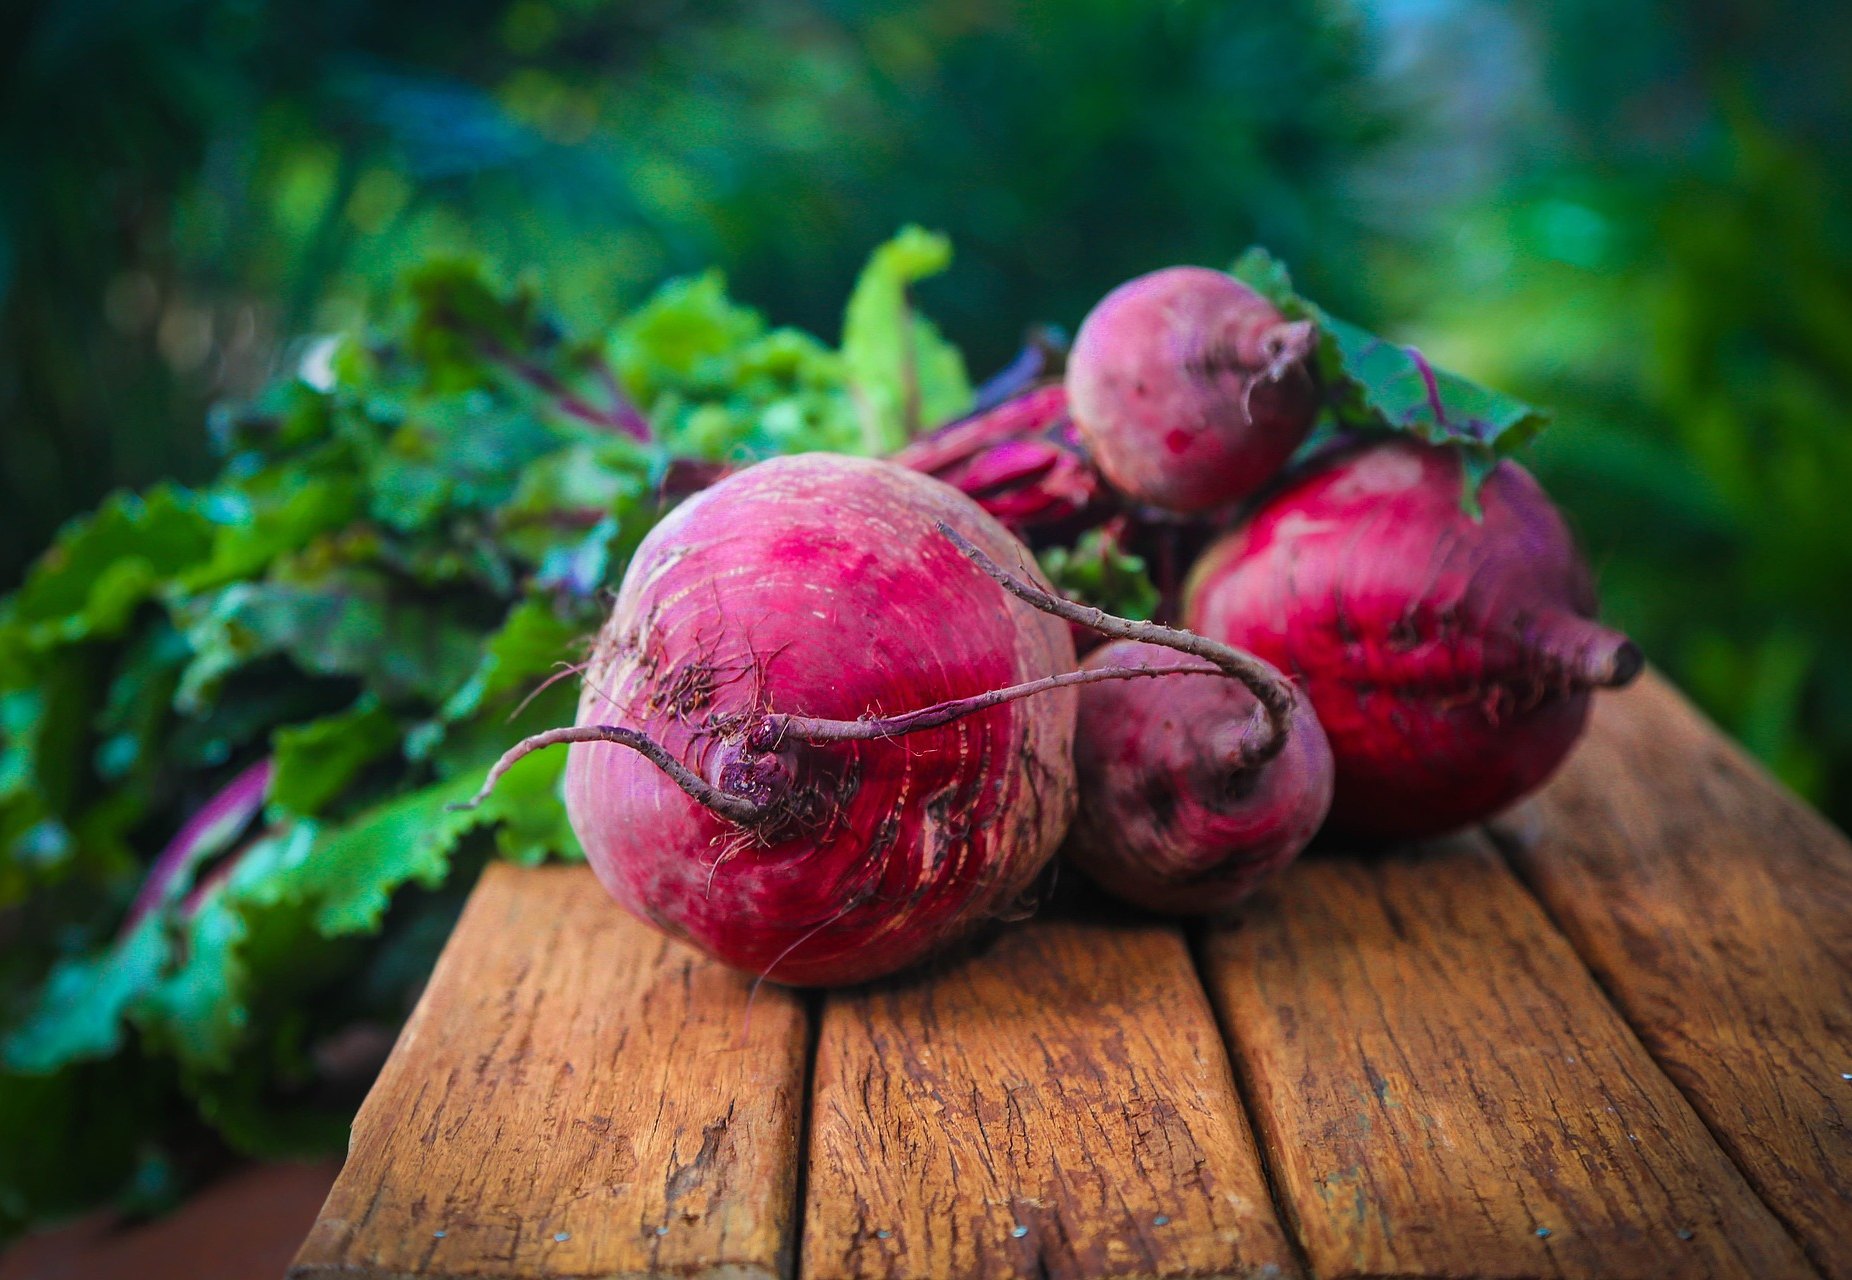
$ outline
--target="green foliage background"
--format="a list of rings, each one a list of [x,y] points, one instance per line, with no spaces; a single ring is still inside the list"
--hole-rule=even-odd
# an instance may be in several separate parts
[[[28,0],[0,18],[0,503],[0,585],[10,585],[62,521],[117,485],[208,474],[207,405],[255,387],[294,335],[345,327],[379,306],[392,280],[432,251],[476,250],[512,269],[536,269],[570,321],[605,317],[664,277],[719,264],[742,300],[827,337],[861,253],[910,220],[951,233],[959,264],[926,298],[978,370],[1002,360],[1031,320],[1073,324],[1100,292],[1138,270],[1268,244],[1332,310],[1431,344],[1441,360],[1556,409],[1561,423],[1535,454],[1600,563],[1609,607],[1698,698],[1793,784],[1846,822],[1852,803],[1852,539],[1836,498],[1852,471],[1844,406],[1852,399],[1851,22],[1831,3],[1490,4],[1488,0],[1294,0],[1267,6],[1101,0],[463,0],[376,5],[357,0]]]
[[[1003,363],[1041,320],[1071,327],[1112,284],[1182,260],[1224,265],[1245,245],[1276,252],[1305,294],[1556,413],[1529,453],[1599,570],[1607,613],[1790,784],[1852,822],[1852,23],[1832,4],[1283,0],[28,0],[0,12],[0,595],[68,520],[121,486],[204,485],[227,447],[253,450],[254,470],[212,487],[114,505],[8,620],[3,715],[143,744],[118,762],[124,800],[88,809],[73,873],[15,864],[0,899],[47,883],[83,908],[25,918],[0,903],[1,986],[44,976],[55,957],[94,1014],[13,1042],[14,1064],[65,1064],[0,1080],[0,1127],[99,1154],[87,1169],[0,1148],[0,1228],[121,1188],[154,1204],[184,1181],[162,1171],[198,1140],[175,1096],[241,1150],[295,1149],[313,1035],[361,1017],[389,1022],[440,937],[462,877],[377,925],[392,883],[440,880],[448,846],[486,857],[461,828],[415,843],[376,899],[296,876],[281,836],[222,887],[184,949],[132,929],[109,940],[167,818],[243,761],[153,755],[207,749],[161,719],[176,693],[230,679],[251,720],[224,732],[284,760],[282,808],[339,849],[366,822],[440,828],[444,792],[503,731],[465,732],[546,669],[588,607],[518,586],[536,571],[556,586],[591,574],[639,530],[599,523],[563,559],[504,523],[641,500],[667,459],[552,420],[534,433],[531,391],[453,343],[459,317],[515,327],[579,378],[591,349],[647,404],[674,452],[786,447],[776,422],[805,440],[882,448],[871,372],[901,341],[937,360],[947,405],[966,393],[955,355],[915,332],[881,332],[900,279],[933,275],[938,242],[914,235],[885,249],[864,295],[867,325],[840,343],[848,295],[871,250],[913,222],[950,234],[951,269],[917,294],[976,377]],[[264,593],[290,585],[354,608],[475,609],[443,623],[490,645],[479,681],[394,691],[392,671],[349,670],[338,631],[317,632]],[[228,413],[314,348],[311,338],[394,316],[389,343],[348,347],[334,388]],[[468,271],[399,284],[434,255],[471,254],[531,280],[586,348],[550,346],[518,294],[495,298]],[[0,758],[0,792],[33,831],[47,814],[80,809],[31,770],[72,750],[34,728]],[[307,991],[328,974],[365,969],[343,1005],[295,1025],[298,992],[251,983],[251,999],[198,975],[226,959],[288,969]],[[78,618],[109,650],[63,633],[83,555],[122,557]],[[294,662],[322,702],[263,707],[261,663]],[[414,429],[450,423],[486,452],[436,464]],[[498,530],[476,560],[438,515],[473,511]],[[502,852],[544,852],[562,837],[507,827]],[[343,536],[356,510],[378,511],[385,538]],[[167,581],[162,623],[125,629]],[[200,1034],[176,1057],[160,1028]],[[7,1202],[5,1186],[31,1181],[39,1200]]]

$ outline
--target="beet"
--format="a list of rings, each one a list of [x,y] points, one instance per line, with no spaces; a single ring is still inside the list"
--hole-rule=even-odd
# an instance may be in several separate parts
[[[1268,742],[1284,729],[1292,695],[1248,656],[1150,624],[1127,622],[1054,598],[1025,548],[961,493],[892,463],[816,454],[767,461],[731,476],[679,506],[638,548],[586,672],[577,725],[531,736],[502,756],[476,800],[529,751],[571,743],[565,783],[568,814],[598,879],[631,912],[731,965],[792,984],[854,983],[905,967],[1006,910],[1034,880],[1067,830],[1074,806],[1072,685],[1173,673],[1184,668],[1076,671],[1066,621],[1167,642],[1253,685],[1267,712]]]
[[[845,721],[967,697],[1062,671],[1073,665],[1072,645],[1060,621],[1010,600],[935,529],[953,522],[998,560],[1033,564],[1010,535],[953,490],[890,464],[820,454],[754,465],[688,500],[652,532],[636,553],[587,671],[578,722],[636,729],[728,797],[751,803],[728,816],[692,799],[651,760],[602,742],[572,745],[565,784],[569,814],[599,880],[626,908],[734,966],[798,984],[853,982],[906,966],[1005,908],[1031,884],[1068,826],[1073,803],[1071,745],[1075,694],[1063,689],[894,740],[809,743],[764,732],[763,717],[774,711]]]
[[[1261,707],[1247,689],[1206,668],[1204,675],[1087,686],[1081,693],[1075,753],[1080,803],[1066,852],[1089,876],[1115,895],[1150,909],[1179,914],[1207,914],[1231,908],[1296,856],[1315,835],[1331,806],[1333,765],[1330,748],[1309,706],[1302,700],[1294,707],[1284,748],[1264,759],[1257,758],[1255,726]],[[1084,667],[1133,667],[1175,663],[1170,649],[1123,639],[1093,651]]]
[[[1596,605],[1591,579],[1558,512],[1532,478],[1513,461],[1499,462],[1480,488],[1481,519],[1463,510],[1463,466],[1457,450],[1403,439],[1349,444],[1318,459],[1203,555],[1186,586],[1186,621],[1206,635],[1250,650],[1292,676],[1308,696],[1331,744],[1337,777],[1332,823],[1358,834],[1389,837],[1438,833],[1483,819],[1535,788],[1558,766],[1584,727],[1591,688],[1623,686],[1642,668],[1641,654],[1628,638],[1593,621]]]
[[[1199,267],[1173,267],[1141,276],[1115,289],[1087,315],[1077,335],[1065,374],[1071,413],[1094,460],[1112,486],[1134,500],[1175,512],[1194,513],[1220,507],[1254,493],[1277,473],[1311,430],[1318,408],[1317,389],[1307,364],[1316,337],[1309,322],[1287,322],[1270,302],[1228,274]]]

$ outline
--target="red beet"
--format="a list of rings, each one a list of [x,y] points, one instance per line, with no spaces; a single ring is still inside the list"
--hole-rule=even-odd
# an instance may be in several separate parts
[[[1563,759],[1585,724],[1590,689],[1625,685],[1643,665],[1638,649],[1624,636],[1592,621],[1596,605],[1591,579],[1559,514],[1533,479],[1512,461],[1499,462],[1478,492],[1484,515],[1477,521],[1462,509],[1463,466],[1456,450],[1403,440],[1348,445],[1318,460],[1203,556],[1186,587],[1186,618],[1190,628],[1256,653],[1297,679],[1330,740],[1338,772],[1332,822],[1367,836],[1409,836],[1450,830],[1486,817],[1542,783]]]
[[[1009,599],[935,528],[951,522],[1000,562],[1033,565],[1019,543],[953,489],[888,463],[811,454],[754,465],[688,500],[650,534],[632,561],[587,673],[578,722],[637,730],[735,804],[731,816],[693,798],[653,760],[607,741],[573,744],[565,781],[569,815],[599,880],[628,909],[734,966],[796,984],[852,982],[904,967],[1008,906],[1033,881],[1069,824],[1073,802],[1071,743],[1075,695],[1064,688],[899,738],[811,743],[766,726],[768,712],[846,721],[958,699],[1060,672],[1073,665],[1072,645],[1060,621]]]
[[[1207,669],[1204,675],[1088,686],[1081,692],[1076,747],[1080,807],[1066,848],[1069,856],[1108,891],[1150,909],[1181,914],[1209,914],[1234,906],[1302,850],[1324,821],[1332,796],[1332,756],[1324,735],[1306,702],[1297,701],[1283,749],[1258,759],[1256,723],[1265,717],[1249,690]],[[1172,651],[1155,645],[1122,639],[1093,652],[1085,667],[1135,667],[1174,663]]]
[[[1266,299],[1225,273],[1197,267],[1174,267],[1136,278],[1114,290],[1087,315],[1077,335],[1065,374],[1072,415],[1097,465],[1114,487],[1135,500],[1184,514],[1209,510],[1249,496],[1275,475],[1310,431],[1318,408],[1315,384],[1306,364],[1316,336],[1309,322],[1288,323]]]

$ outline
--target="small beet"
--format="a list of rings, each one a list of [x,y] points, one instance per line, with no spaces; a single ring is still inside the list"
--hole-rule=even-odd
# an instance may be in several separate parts
[[[1296,701],[1284,745],[1274,754],[1257,759],[1261,706],[1247,689],[1206,668],[1204,675],[1087,686],[1081,693],[1075,752],[1081,802],[1066,850],[1071,859],[1104,888],[1145,908],[1177,914],[1209,914],[1234,906],[1299,853],[1318,831],[1332,802],[1332,751],[1306,701]],[[1174,663],[1174,653],[1156,645],[1121,639],[1092,652],[1083,666],[1131,667]]]
[[[1626,637],[1593,621],[1596,604],[1591,578],[1558,511],[1532,478],[1513,461],[1498,462],[1479,490],[1480,519],[1462,509],[1464,470],[1457,450],[1401,439],[1350,444],[1322,456],[1204,554],[1186,586],[1186,620],[1193,630],[1251,651],[1288,673],[1305,690],[1330,741],[1337,772],[1332,823],[1365,836],[1400,837],[1448,831],[1485,818],[1541,784],[1563,759],[1585,725],[1591,689],[1625,685],[1643,665],[1639,651]]]
[[[1229,275],[1202,267],[1173,267],[1141,276],[1115,289],[1088,314],[1078,332],[1065,374],[1072,415],[1095,462],[1116,490],[1137,501],[1183,514],[1207,511],[1247,497],[1269,481],[1305,439],[1315,420],[1319,398],[1307,362],[1316,337],[1310,322],[1288,322],[1269,301]]]

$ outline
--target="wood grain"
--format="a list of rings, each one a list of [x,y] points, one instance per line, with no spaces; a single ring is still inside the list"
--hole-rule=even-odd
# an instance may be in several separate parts
[[[1205,973],[1224,1020],[1273,1175],[1313,1269],[1320,1277],[1788,1277],[1812,1274],[1798,1250],[1603,996],[1583,965],[1482,835],[1374,858],[1319,856],[1301,860],[1230,923],[1213,927],[1204,938]]]
[[[1852,1278],[1852,1024],[1852,847],[1836,830],[1781,789],[1662,681],[1650,677],[1622,696],[1601,699],[1591,731],[1568,766],[1526,816],[1501,835],[1514,862],[1652,1052],[1767,1202],[1802,1241],[1817,1268],[1838,1280]]]
[[[886,1277],[1290,1275],[1299,1270],[1274,1214],[1213,1018],[1179,933],[1166,926],[1037,921],[1009,932],[986,952],[924,980],[835,995],[825,1005],[816,1064],[801,1274],[809,1280]]]
[[[475,892],[415,1013],[355,1122],[348,1161],[294,1265],[293,1276],[611,1277],[632,1275],[773,1276],[785,1273],[792,1245],[806,1029],[803,1002],[790,992],[766,986],[747,1012],[748,981],[637,924],[611,903],[584,867],[527,869],[492,866]]]

